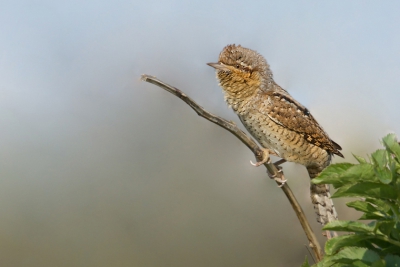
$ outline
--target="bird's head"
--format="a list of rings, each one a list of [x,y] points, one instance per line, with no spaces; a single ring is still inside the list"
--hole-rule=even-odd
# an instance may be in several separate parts
[[[244,90],[249,91],[253,91],[259,89],[268,89],[271,85],[273,81],[272,74],[266,61],[259,53],[250,49],[241,46],[232,44],[225,47],[220,54],[219,59],[217,63],[209,63],[207,64],[217,70],[217,78],[219,79],[221,87],[228,93],[231,92],[233,93]]]

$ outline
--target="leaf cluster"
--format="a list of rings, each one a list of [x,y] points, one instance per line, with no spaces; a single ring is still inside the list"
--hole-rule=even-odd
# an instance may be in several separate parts
[[[322,172],[319,177],[312,180],[314,184],[332,184],[337,190],[331,198],[354,197],[359,199],[346,204],[347,206],[363,213],[359,220],[369,220],[365,223],[358,221],[335,221],[326,225],[323,229],[344,232],[348,232],[343,235],[328,240],[325,245],[325,251],[326,255],[323,260],[315,265],[316,267],[329,266],[348,266],[367,267],[400,266],[400,146],[394,134],[389,134],[382,139],[383,149],[379,149],[371,154],[368,159],[354,155],[359,164],[341,163],[331,165]],[[309,266],[307,260],[302,266]]]

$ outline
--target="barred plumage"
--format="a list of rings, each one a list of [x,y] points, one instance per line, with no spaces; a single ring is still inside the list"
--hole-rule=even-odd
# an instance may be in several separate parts
[[[344,156],[340,153],[341,147],[331,139],[310,113],[308,109],[295,100],[289,93],[274,82],[272,73],[265,59],[255,51],[237,45],[227,45],[220,54],[218,63],[208,63],[217,70],[217,77],[224,92],[226,102],[235,111],[246,128],[262,146],[285,160],[295,162],[306,166],[311,179],[316,177],[320,172],[330,164],[333,155]],[[329,186],[311,184],[311,198],[318,216],[317,220],[323,224],[338,218],[329,193]]]

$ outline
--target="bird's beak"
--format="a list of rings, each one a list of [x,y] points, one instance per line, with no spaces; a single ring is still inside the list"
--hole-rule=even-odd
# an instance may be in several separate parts
[[[206,64],[216,69],[217,70],[225,71],[227,72],[231,71],[227,68],[227,66],[222,63],[218,63],[220,62],[216,63],[208,63]]]

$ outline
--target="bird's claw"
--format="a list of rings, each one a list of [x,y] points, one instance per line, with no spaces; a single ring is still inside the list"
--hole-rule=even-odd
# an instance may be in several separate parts
[[[263,154],[262,153],[263,158],[261,161],[254,163],[251,160],[250,162],[253,166],[257,167],[264,164],[265,162],[270,163],[270,159],[269,155],[271,154],[276,155],[276,153],[265,148],[260,149],[262,150]],[[278,187],[282,187],[287,181],[286,179],[282,179],[275,174],[271,174],[267,169],[267,173],[270,178],[275,180],[278,184],[279,183]],[[280,161],[277,166],[276,164],[277,171],[278,173],[282,173],[282,167],[278,165],[280,164],[286,161],[287,160],[280,160]]]
[[[274,180],[278,182],[279,183],[281,183],[277,186],[280,188],[284,186],[286,184],[287,180],[285,179],[275,178]]]
[[[265,163],[270,161],[270,156],[269,158],[270,153],[268,149],[263,148],[262,150],[263,152],[263,158],[262,160],[255,163],[254,163],[250,160],[251,165],[255,166],[256,167],[263,165]]]
[[[264,160],[259,162],[253,163],[250,159],[250,164],[255,167],[257,167],[265,163],[266,162],[268,161],[264,161]]]
[[[287,180],[288,179],[282,179],[277,176],[278,175],[272,174],[267,171],[268,176],[272,179],[273,179],[278,183],[279,183],[278,187],[280,188],[286,184]],[[278,172],[281,173],[282,171],[282,169],[280,168],[278,168]]]
[[[277,177],[275,174],[271,174],[267,169],[267,173],[269,177],[269,178],[274,179]]]

